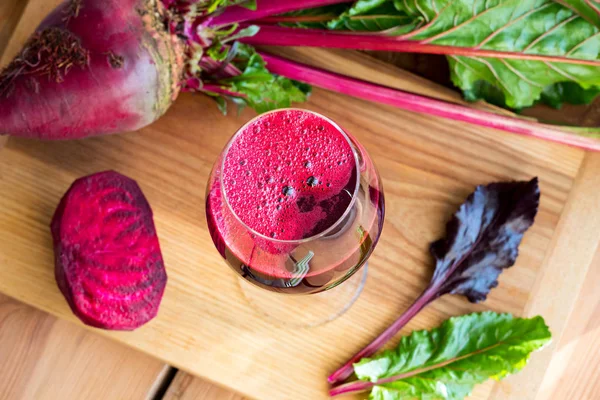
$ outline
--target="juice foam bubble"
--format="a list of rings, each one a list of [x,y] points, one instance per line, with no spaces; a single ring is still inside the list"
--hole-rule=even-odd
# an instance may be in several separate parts
[[[350,204],[357,182],[356,163],[353,149],[346,138],[337,127],[327,120],[309,112],[298,110],[286,110],[268,114],[252,122],[236,136],[227,153],[224,163],[222,182],[227,199],[233,211],[245,225],[262,235],[280,240],[298,240],[318,234],[330,228],[344,213]]]

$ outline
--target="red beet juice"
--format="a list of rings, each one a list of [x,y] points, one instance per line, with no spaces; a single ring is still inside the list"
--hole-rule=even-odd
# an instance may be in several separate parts
[[[359,145],[333,122],[322,116],[305,110],[287,109],[264,114],[248,123],[232,138],[212,172],[207,191],[207,219],[212,238],[221,254],[234,269],[251,282],[271,290],[298,293],[318,292],[339,284],[360,268],[372,251],[379,236],[383,219],[383,199],[378,176],[370,160]]]

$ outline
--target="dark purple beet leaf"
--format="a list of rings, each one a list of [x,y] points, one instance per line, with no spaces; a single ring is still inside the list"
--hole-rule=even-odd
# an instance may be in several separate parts
[[[439,295],[450,293],[465,295],[472,303],[484,300],[491,289],[498,285],[497,279],[501,272],[514,264],[518,255],[518,247],[526,230],[532,225],[538,209],[540,195],[537,177],[528,182],[493,183],[486,186],[478,186],[447,224],[446,238],[433,242],[430,249],[436,260],[436,268],[430,285],[438,288]]]
[[[361,359],[372,355],[407,324],[416,314],[432,301],[445,294],[458,294],[466,296],[472,303],[485,300],[490,290],[498,285],[498,277],[502,271],[515,263],[518,253],[518,247],[526,230],[532,225],[538,209],[540,194],[537,177],[529,181],[492,183],[486,186],[479,186],[466,200],[448,223],[446,237],[431,244],[431,252],[436,260],[435,272],[428,286],[415,302],[388,328],[371,343],[355,355],[343,366],[328,377],[328,381],[333,384],[341,382],[348,378],[353,372],[353,364]]]

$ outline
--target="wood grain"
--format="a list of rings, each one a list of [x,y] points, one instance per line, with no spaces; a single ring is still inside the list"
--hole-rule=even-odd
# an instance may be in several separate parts
[[[597,287],[600,280],[600,249],[597,249],[596,253],[568,322],[565,331],[556,346],[555,354],[551,361],[540,389],[540,399],[549,398],[554,400],[571,399],[593,400],[597,398],[600,391],[600,386],[597,375],[600,368],[600,292]]]
[[[212,245],[204,219],[204,188],[211,166],[230,135],[253,115],[248,110],[239,116],[221,116],[209,98],[185,94],[161,121],[139,132],[72,142],[53,143],[11,139],[0,158],[0,291],[68,320],[75,321],[54,282],[52,271],[53,260],[48,225],[56,204],[71,182],[82,175],[113,168],[138,180],[153,207],[170,280],[158,318],[134,333],[101,333],[155,356],[189,372],[231,388],[250,397],[288,399],[327,399],[324,377],[392,321],[423,289],[432,271],[428,243],[442,235],[444,223],[475,185],[495,180],[524,179],[539,175],[543,194],[539,218],[524,240],[517,265],[503,274],[500,287],[494,290],[486,304],[473,305],[458,297],[446,297],[429,306],[403,330],[433,327],[449,316],[487,309],[524,314],[533,291],[537,291],[543,276],[557,272],[547,262],[561,236],[573,231],[557,229],[558,222],[568,217],[569,207],[565,209],[584,156],[582,151],[501,132],[419,115],[317,90],[306,107],[332,117],[364,143],[380,169],[386,192],[387,218],[382,239],[370,263],[370,273],[364,293],[348,313],[332,323],[313,329],[293,330],[262,319],[245,302],[239,290],[237,277],[229,271]],[[331,69],[362,70],[363,78],[376,81],[382,77],[371,61],[332,53],[327,59]],[[37,21],[50,2],[31,0],[26,11],[27,21]],[[323,61],[321,53],[297,52],[297,56],[315,64]],[[477,389],[474,399],[488,399],[493,388],[486,384]],[[31,22],[17,27],[17,42],[29,34]],[[572,302],[573,293],[556,301]],[[522,376],[532,373],[530,367]]]
[[[36,27],[50,11],[56,7],[62,0],[35,1],[19,0],[18,3],[11,1],[5,3],[6,0],[2,1],[8,9],[8,4],[12,4],[14,9],[21,9],[22,13],[13,15],[15,19],[8,24],[6,29],[14,30],[6,46],[0,46],[4,51],[0,53],[0,65],[5,65],[16,55],[25,43]],[[22,15],[19,20],[18,14]]]
[[[0,372],[0,400],[87,399],[143,399],[152,397],[168,368],[166,364],[73,325],[0,294]],[[0,65],[5,64],[11,55],[3,54],[10,35],[26,5],[26,1],[13,0],[0,3]],[[24,34],[22,38],[13,38],[12,47],[20,46],[25,39]],[[0,137],[0,149],[6,141],[6,137]]]
[[[132,334],[112,333],[108,335],[177,366],[253,397],[264,398],[275,391],[285,398],[325,398],[325,375],[392,321],[425,286],[432,269],[426,245],[441,235],[445,221],[476,184],[503,179],[526,179],[539,174],[544,194],[539,219],[525,239],[518,265],[504,274],[498,287],[485,305],[471,305],[460,298],[446,297],[426,309],[404,330],[434,326],[449,316],[488,308],[522,314],[584,153],[576,150],[510,135],[419,116],[316,90],[309,107],[332,117],[356,135],[371,153],[382,174],[386,190],[388,215],[381,242],[370,264],[372,268],[364,293],[353,308],[340,320],[311,330],[289,330],[259,318],[241,297],[236,279],[216,253],[206,229],[204,214],[204,186],[211,166],[226,140],[252,113],[226,117],[219,115],[210,99],[185,94],[163,120],[140,132],[74,142],[50,143],[11,139],[0,159],[0,208],[0,291],[66,319],[75,320],[54,283],[52,253],[48,225],[57,202],[73,180],[80,176],[112,167],[138,180],[152,205],[170,279],[158,319]]]
[[[221,400],[245,400],[247,398],[228,390],[194,377],[191,375],[186,373],[180,372],[173,381],[162,400],[206,400],[210,399]]]
[[[13,31],[20,20],[20,17],[24,9],[27,4],[27,0],[3,0],[0,4],[0,56],[11,38]]]
[[[554,341],[546,350],[535,355],[528,366],[529,374],[523,374],[506,379],[497,385],[496,398],[504,400],[528,398],[535,399],[545,399],[547,394],[539,390],[548,370],[548,366],[567,327],[570,316],[587,275],[597,250],[600,236],[600,214],[597,210],[600,203],[600,174],[600,154],[589,154],[585,158],[560,221],[534,288],[525,309],[525,316],[543,315],[553,334]]]
[[[136,351],[87,331],[68,322],[59,320],[52,316],[0,295],[0,370],[0,400],[107,399],[148,399],[167,365]]]

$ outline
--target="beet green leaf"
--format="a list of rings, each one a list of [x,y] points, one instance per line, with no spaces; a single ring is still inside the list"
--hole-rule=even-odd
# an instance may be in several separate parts
[[[528,319],[516,318],[509,314],[499,314],[492,312],[482,312],[449,319],[439,327],[430,331],[419,331],[402,338],[397,348],[387,351],[372,359],[364,359],[355,365],[355,371],[359,379],[375,383],[370,398],[376,400],[425,399],[429,400],[438,399],[459,400],[469,395],[475,385],[490,379],[499,380],[510,374],[520,371],[526,364],[531,353],[542,348],[550,342],[551,334],[542,317]]]
[[[600,30],[585,15],[595,14],[595,22],[599,18],[593,6],[579,7],[580,0],[560,0],[564,4],[569,4],[571,8],[550,0],[360,0],[328,25],[330,29],[377,32],[422,44],[447,46],[445,53],[450,63],[452,83],[462,89],[467,100],[482,99],[515,109],[530,106],[540,100],[556,107],[565,101],[577,104],[588,104],[600,91]],[[467,48],[480,51],[482,55],[467,56],[453,54],[452,48]],[[522,59],[526,55],[539,55],[550,57],[542,60]],[[482,51],[492,51],[493,55],[485,55]]]

